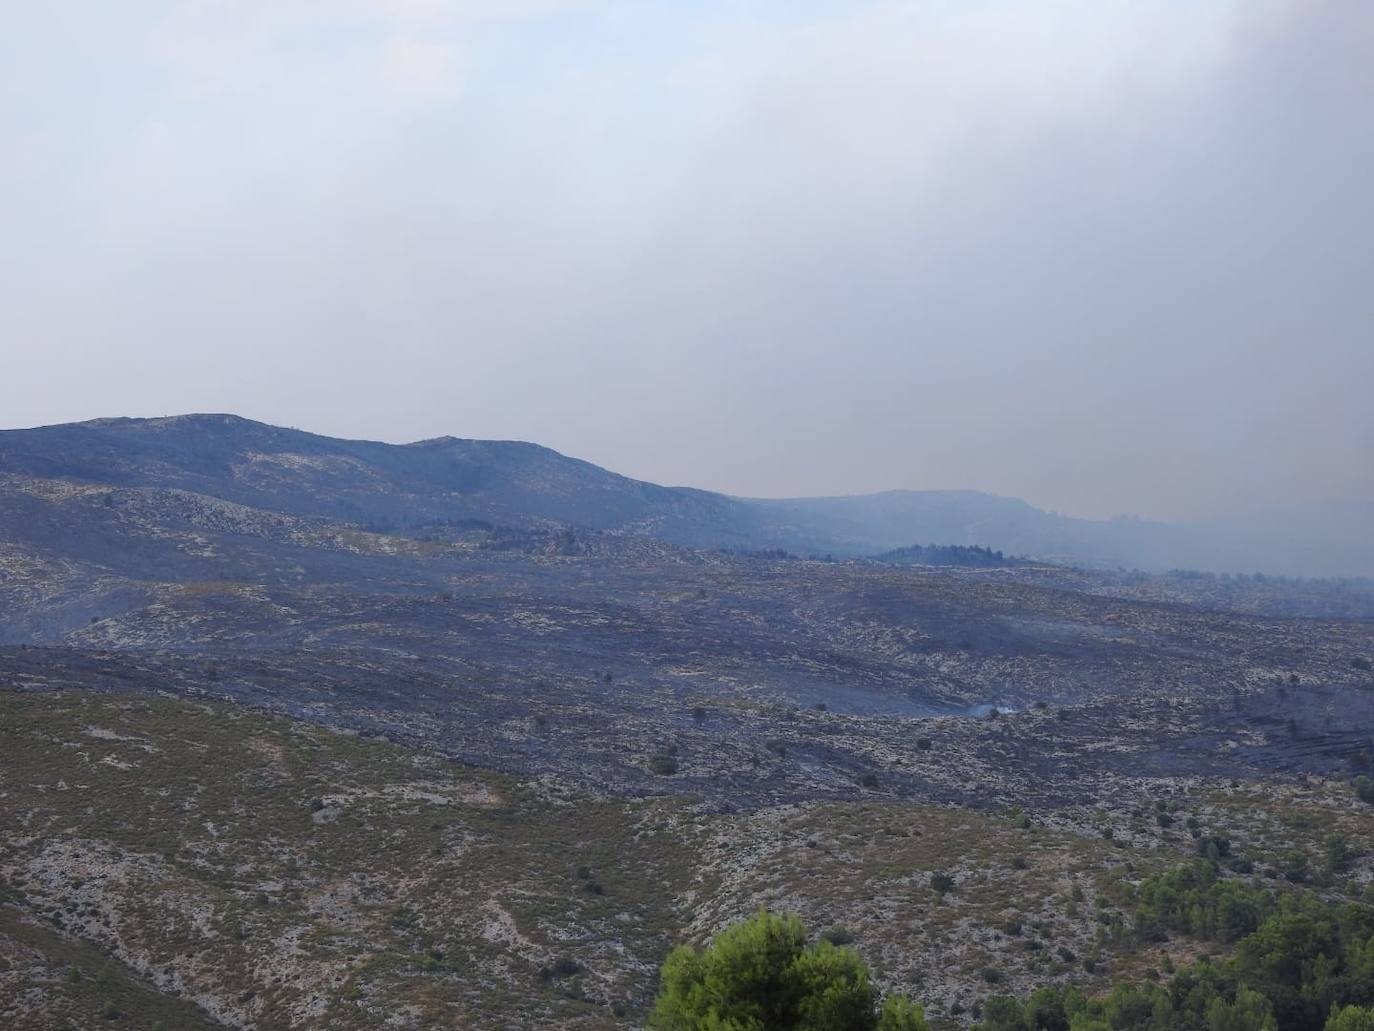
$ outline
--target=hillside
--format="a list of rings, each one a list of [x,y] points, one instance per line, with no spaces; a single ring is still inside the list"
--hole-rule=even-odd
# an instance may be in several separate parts
[[[0,474],[125,487],[180,489],[278,513],[346,522],[364,529],[418,536],[438,528],[476,523],[525,529],[563,525],[644,536],[691,548],[783,549],[805,555],[868,556],[918,543],[983,547],[1047,560],[1114,568],[1191,569],[1315,576],[1374,575],[1374,539],[1364,531],[1374,520],[1374,506],[1313,506],[1207,523],[1169,524],[1130,519],[1092,521],[1045,512],[1018,500],[967,491],[895,491],[865,496],[780,500],[734,498],[708,491],[640,482],[533,444],[445,437],[404,445],[340,440],[223,415],[192,415],[149,420],[113,419],[0,433]]]
[[[70,692],[37,695],[0,692],[0,767],[9,777],[0,810],[28,824],[0,823],[0,1019],[16,1031],[62,1027],[167,1028],[529,1028],[628,1029],[641,1027],[662,957],[673,941],[710,934],[767,901],[854,945],[887,985],[921,998],[936,1028],[964,1027],[991,993],[1021,993],[1044,983],[1077,983],[1090,993],[1224,945],[1181,937],[1166,943],[1127,934],[1138,881],[1197,854],[1189,824],[1225,838],[1236,858],[1273,879],[1299,862],[1336,898],[1357,898],[1374,873],[1374,858],[1359,854],[1337,879],[1324,877],[1324,841],[1335,835],[1356,843],[1374,834],[1374,809],[1350,807],[1348,788],[1330,785],[1227,786],[1224,782],[1153,779],[1130,783],[1108,809],[1090,806],[973,811],[881,796],[719,813],[686,798],[606,799],[554,780],[520,780],[452,765],[442,757],[204,701]]]
[[[368,530],[321,512],[406,496],[439,499],[433,455],[403,475],[387,445],[357,445],[388,459],[389,490],[362,490],[356,467],[333,488],[320,468],[351,446],[232,424],[246,439],[187,451],[180,425],[121,424],[101,462],[58,455],[44,469],[65,478],[6,477],[0,493],[0,672],[17,684],[174,690],[214,696],[441,749],[455,758],[523,775],[557,772],[621,795],[681,789],[748,803],[850,794],[870,774],[900,794],[980,804],[1095,795],[1146,752],[1160,768],[1261,773],[1272,768],[1339,769],[1362,741],[1331,714],[1362,721],[1374,708],[1362,663],[1374,654],[1369,623],[1271,618],[1139,599],[1140,587],[1028,563],[969,569],[798,560],[683,548],[641,535],[556,526],[500,527],[452,518],[407,532]],[[1072,706],[1083,718],[1032,724],[1046,748],[1003,766],[1005,741],[964,714],[1037,705]],[[957,770],[909,751],[910,719],[949,719],[966,764]],[[319,450],[271,465],[287,482],[264,487],[250,448],[285,444]],[[1091,744],[1090,756],[1046,789],[1040,755]],[[453,504],[474,504],[522,489],[494,476]],[[670,786],[654,770],[654,758],[671,746],[676,772]],[[534,449],[533,458],[563,473],[582,466]],[[636,487],[589,468],[620,498]],[[1290,681],[1311,687],[1300,702],[1275,693]],[[275,505],[268,509],[195,491],[196,487]]]
[[[195,415],[148,420],[113,419],[30,430],[0,432],[0,473],[118,486],[181,489],[270,511],[350,522],[366,528],[414,532],[438,525],[478,522],[517,527],[568,524],[597,529],[637,530],[674,539],[706,525],[727,528],[748,521],[739,502],[708,492],[667,488],[629,479],[530,443],[441,438],[404,445],[340,440],[223,415]]]
[[[674,940],[699,940],[767,903],[852,940],[885,983],[927,1001],[937,1028],[965,1028],[991,991],[1139,976],[1156,962],[1155,944],[1121,933],[1138,879],[1195,853],[1204,832],[1225,836],[1257,871],[1318,870],[1325,836],[1370,833],[1345,781],[1372,764],[1374,625],[1363,619],[1283,618],[1293,593],[1279,582],[1113,576],[959,549],[902,549],[887,561],[802,559],[768,551],[700,549],[663,539],[724,524],[763,526],[753,502],[637,483],[531,445],[446,440],[403,446],[336,441],[223,417],[115,421],[4,434],[0,497],[0,1022],[21,1029],[78,1026],[293,1028],[642,1027],[660,960]],[[1327,890],[1355,897],[1374,874],[1367,854]],[[929,518],[949,519],[954,497],[926,499]],[[774,524],[799,535],[796,512]],[[1341,600],[1298,593],[1301,606]],[[1197,942],[1170,944],[1181,962]],[[889,517],[914,503],[887,499]]]

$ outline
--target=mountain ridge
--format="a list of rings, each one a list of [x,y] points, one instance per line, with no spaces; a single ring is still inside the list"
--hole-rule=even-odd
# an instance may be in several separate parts
[[[778,499],[739,497],[693,487],[667,486],[635,479],[533,442],[440,436],[401,444],[338,438],[263,423],[228,413],[194,413],[146,419],[119,417],[0,431],[0,473],[113,485],[185,489],[272,511],[347,521],[366,528],[411,534],[436,525],[476,520],[523,529],[562,525],[654,537],[679,546],[734,549],[779,548],[804,554],[867,558],[918,543],[989,548],[1045,560],[1092,566],[1329,576],[1374,575],[1374,545],[1361,528],[1374,524],[1374,505],[1303,506],[1208,522],[1168,523],[1132,518],[1092,521],[1045,511],[1017,498],[964,489],[924,491],[894,489],[870,494]]]

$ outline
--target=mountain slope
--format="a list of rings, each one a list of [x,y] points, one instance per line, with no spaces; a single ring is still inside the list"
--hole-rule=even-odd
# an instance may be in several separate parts
[[[624,477],[541,446],[521,442],[469,440],[445,437],[403,445],[337,439],[262,424],[229,415],[192,415],[149,420],[113,419],[0,433],[0,472],[104,485],[182,489],[269,511],[349,522],[371,529],[413,533],[437,526],[477,522],[524,529],[557,524],[633,532],[678,543],[711,546],[751,546],[752,510],[742,502],[706,491],[664,487]]]
[[[1268,572],[1290,575],[1374,575],[1374,541],[1365,529],[1374,522],[1374,506],[1313,507],[1203,524],[1169,524],[1132,519],[1085,521],[1037,509],[1021,500],[968,491],[894,491],[864,496],[797,499],[749,499],[634,480],[534,444],[444,437],[403,445],[336,439],[225,415],[190,415],[156,419],[109,419],[0,433],[0,474],[91,484],[186,490],[277,513],[347,522],[368,529],[417,535],[436,527],[476,522],[525,529],[565,525],[644,536],[690,547],[781,548],[805,554],[870,555],[918,543],[985,546],[1013,554],[1088,565]]]

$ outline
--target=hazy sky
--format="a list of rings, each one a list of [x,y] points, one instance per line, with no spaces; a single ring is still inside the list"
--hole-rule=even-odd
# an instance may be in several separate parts
[[[73,0],[0,6],[0,425],[219,410],[332,434],[402,441],[445,434],[534,440],[635,476],[756,495],[847,493],[898,487],[968,487],[1010,494],[1074,514],[1188,517],[1298,500],[1374,500],[1374,2],[1366,0],[955,0],[921,2],[500,0]]]

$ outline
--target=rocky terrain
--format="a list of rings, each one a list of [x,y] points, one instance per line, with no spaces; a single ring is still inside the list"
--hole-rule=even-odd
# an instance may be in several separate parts
[[[235,707],[171,697],[68,692],[0,695],[5,824],[0,835],[0,1018],[15,1028],[116,1026],[161,1027],[637,1027],[654,990],[657,965],[673,940],[707,934],[763,905],[794,910],[859,949],[885,981],[925,1000],[936,1023],[958,1026],[988,993],[1070,978],[1088,988],[1189,955],[1189,942],[1142,949],[1122,934],[1122,886],[1195,853],[1189,823],[1223,836],[1271,878],[1299,861],[1317,875],[1330,834],[1367,842],[1374,810],[1353,807],[1346,785],[1297,779],[1269,785],[1139,773],[1101,804],[966,808],[881,797],[768,805],[724,813],[691,797],[607,798],[560,777],[516,778],[455,765],[445,757]],[[1327,888],[1358,899],[1374,874],[1367,854]]]
[[[1287,615],[1331,605],[1331,592],[1295,594],[1279,582],[1133,578],[1020,560],[964,567],[795,557],[767,533],[691,548],[682,527],[749,507],[733,498],[640,485],[526,445],[439,440],[398,450],[210,418],[106,423],[0,436],[0,1016],[17,1027],[85,1027],[101,1017],[147,1027],[635,1027],[642,1022],[659,962],[673,940],[702,936],[763,904],[798,909],[814,927],[842,926],[884,979],[928,1001],[937,1020],[958,1026],[993,983],[1015,987],[1148,965],[1149,958],[1112,931],[1113,885],[1195,851],[1193,830],[1223,833],[1274,872],[1300,852],[1316,867],[1324,834],[1367,834],[1348,784],[1374,754],[1374,620]],[[1369,874],[1362,864],[1336,890],[1359,895]]]

